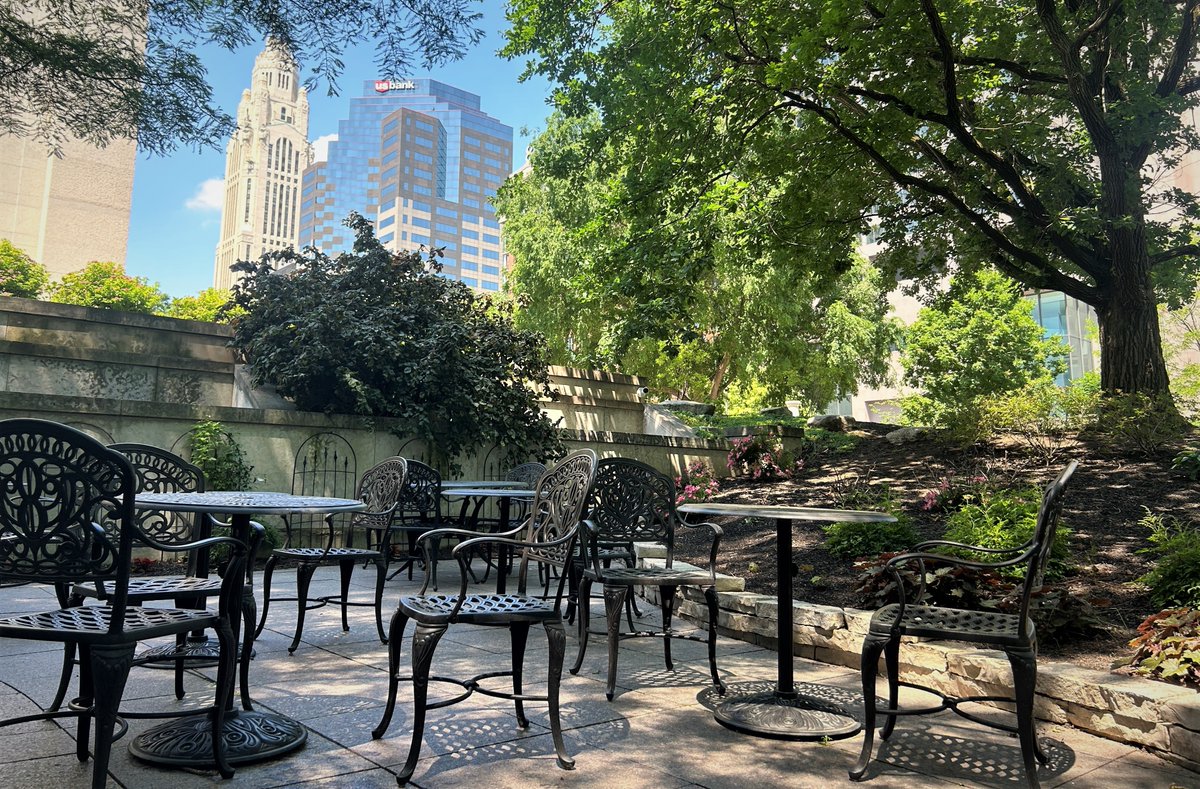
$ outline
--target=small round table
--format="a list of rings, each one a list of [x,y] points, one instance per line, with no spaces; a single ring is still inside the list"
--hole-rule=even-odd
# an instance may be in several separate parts
[[[352,512],[366,509],[367,505],[359,500],[302,496],[281,493],[210,491],[206,492],[146,493],[136,495],[135,508],[221,514],[230,516],[232,536],[246,542],[250,531],[250,522],[252,514],[283,514],[297,512],[322,513]],[[228,761],[234,765],[269,759],[301,747],[307,740],[307,730],[300,722],[279,713],[234,708],[232,691],[226,700],[227,712],[222,733]],[[168,721],[144,732],[130,743],[130,751],[135,757],[151,763],[180,767],[207,767],[213,764],[209,716],[193,715]],[[235,640],[239,638],[242,606],[232,606],[230,612]],[[247,585],[243,590],[247,608],[254,611],[253,590]],[[249,627],[243,649],[250,651],[253,646],[253,627]],[[249,697],[245,697],[242,703],[250,705]],[[240,654],[235,642],[235,654]]]
[[[798,692],[794,681],[792,571],[792,523],[798,521],[821,522],[894,522],[895,518],[887,513],[800,507],[701,502],[679,505],[678,512],[708,515],[774,519],[776,528],[777,574],[777,637],[778,663],[777,682],[774,689],[761,690],[761,683],[746,683],[741,695],[732,694],[739,686],[731,685],[730,695],[713,710],[716,720],[731,729],[769,738],[793,740],[817,740],[849,737],[861,731],[861,724],[855,714],[841,705],[821,697],[816,686],[806,685],[806,693]]]

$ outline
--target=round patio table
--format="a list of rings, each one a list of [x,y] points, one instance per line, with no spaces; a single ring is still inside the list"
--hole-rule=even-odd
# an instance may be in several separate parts
[[[366,509],[367,505],[360,500],[303,496],[266,492],[207,491],[203,492],[145,493],[136,495],[135,508],[220,514],[230,516],[232,536],[246,542],[250,531],[250,522],[252,514],[323,513],[353,512]],[[233,765],[251,763],[275,757],[301,747],[307,740],[307,729],[299,722],[283,714],[252,709],[248,693],[244,687],[243,703],[248,709],[234,709],[232,691],[226,700],[227,712],[222,733],[228,761]],[[209,718],[200,714],[167,721],[135,737],[129,748],[134,756],[147,762],[178,767],[206,767],[214,764]],[[242,606],[232,606],[230,611],[235,641],[235,654],[241,654],[236,643],[241,631]],[[255,610],[253,591],[248,585],[242,590],[249,610]],[[244,649],[248,651],[253,647],[253,627],[248,627]]]
[[[536,492],[525,487],[507,487],[502,484],[483,483],[478,487],[458,487],[447,489],[443,486],[442,496],[446,498],[459,497],[481,501],[490,498],[498,500],[499,512],[499,531],[502,533],[510,530],[510,520],[511,504],[513,500],[532,500]],[[505,594],[511,552],[508,546],[501,546],[497,564],[497,594]]]
[[[894,516],[878,512],[783,506],[704,502],[694,502],[677,506],[680,513],[767,519],[774,519],[776,531],[777,573],[777,639],[778,661],[777,682],[773,690],[761,690],[761,683],[747,683],[742,694],[736,694],[737,684],[731,685],[725,699],[713,710],[716,720],[731,729],[769,738],[793,740],[837,739],[852,736],[862,729],[856,714],[819,693],[819,687],[805,682],[806,692],[798,692],[794,680],[792,584],[792,523],[797,521],[879,523],[895,522]]]

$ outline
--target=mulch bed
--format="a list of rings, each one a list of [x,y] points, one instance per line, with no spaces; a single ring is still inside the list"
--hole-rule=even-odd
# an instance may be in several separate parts
[[[1096,669],[1107,669],[1113,660],[1128,655],[1127,645],[1140,621],[1157,610],[1137,579],[1149,570],[1151,558],[1139,551],[1147,546],[1148,530],[1137,522],[1150,510],[1186,520],[1200,520],[1200,498],[1196,494],[1196,484],[1169,470],[1177,446],[1154,457],[1115,456],[1085,442],[1068,441],[1059,448],[1058,456],[1047,463],[1043,453],[1013,442],[959,451],[931,438],[897,446],[882,437],[895,426],[865,424],[853,432],[861,440],[849,451],[824,456],[816,467],[798,479],[773,482],[725,481],[715,501],[843,508],[847,493],[868,482],[887,485],[912,518],[921,540],[942,537],[945,515],[921,509],[924,494],[946,477],[985,474],[991,482],[1007,485],[1047,484],[1070,458],[1080,459],[1080,466],[1064,496],[1063,520],[1074,534],[1070,547],[1078,571],[1063,581],[1073,593],[1093,601],[1110,630],[1107,634],[1058,642],[1042,638],[1041,654]],[[793,532],[794,598],[815,603],[863,608],[852,561],[834,557],[824,549],[822,525],[797,523]],[[774,524],[760,519],[726,520],[718,561],[720,572],[745,578],[748,591],[775,595],[776,567]],[[708,549],[684,533],[677,544],[677,557],[694,564],[706,564]]]

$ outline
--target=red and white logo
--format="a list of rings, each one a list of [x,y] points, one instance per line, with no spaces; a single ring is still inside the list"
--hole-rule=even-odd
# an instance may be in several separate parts
[[[416,84],[413,80],[375,80],[375,91],[379,93],[386,93],[392,90],[416,90]]]

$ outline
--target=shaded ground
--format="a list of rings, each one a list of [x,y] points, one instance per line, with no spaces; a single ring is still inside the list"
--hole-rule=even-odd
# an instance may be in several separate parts
[[[1173,450],[1155,458],[1107,457],[1095,447],[1073,442],[1063,447],[1050,464],[1027,448],[1016,444],[964,451],[950,449],[931,439],[898,446],[882,438],[892,426],[864,425],[854,434],[861,439],[850,450],[825,456],[818,467],[800,479],[770,483],[726,481],[715,500],[785,505],[851,507],[856,493],[867,483],[886,484],[911,516],[922,539],[942,537],[945,515],[923,511],[920,505],[926,492],[948,476],[985,474],[992,483],[1046,485],[1072,456],[1082,462],[1066,493],[1063,520],[1074,534],[1069,550],[1079,570],[1062,582],[1076,595],[1092,600],[1110,629],[1108,634],[1064,643],[1042,638],[1042,654],[1093,668],[1108,668],[1112,660],[1126,655],[1137,625],[1156,609],[1137,579],[1149,570],[1151,558],[1138,552],[1147,545],[1148,530],[1138,523],[1148,509],[1187,520],[1200,520],[1200,502],[1194,483],[1169,471]],[[831,556],[823,547],[824,535],[820,524],[795,524],[793,542],[796,598],[816,603],[862,608],[852,561]],[[719,571],[745,578],[748,591],[775,594],[776,563],[773,524],[760,519],[723,522],[725,535],[720,550]],[[677,550],[680,558],[698,565],[706,562],[706,549],[683,537]]]

